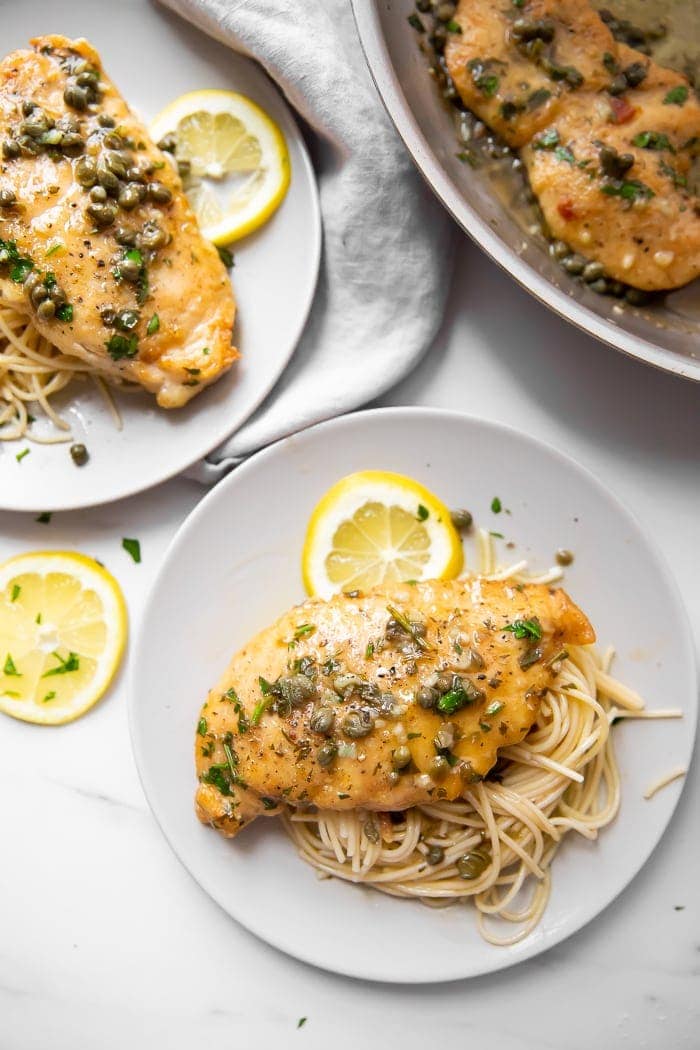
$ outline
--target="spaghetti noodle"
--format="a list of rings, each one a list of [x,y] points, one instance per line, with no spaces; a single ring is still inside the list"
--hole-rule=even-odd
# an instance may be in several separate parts
[[[620,803],[620,779],[609,725],[619,709],[629,716],[641,712],[642,700],[608,673],[613,651],[602,656],[591,646],[572,646],[542,704],[535,724],[522,742],[501,750],[498,763],[485,780],[467,789],[462,800],[440,801],[392,815],[365,811],[307,813],[291,809],[285,814],[285,825],[302,858],[316,868],[318,873],[368,885],[393,896],[418,899],[433,907],[471,900],[476,907],[480,932],[489,943],[508,946],[526,937],[541,919],[550,892],[550,865],[564,837],[571,831],[590,839],[614,819]],[[477,543],[483,575],[533,583],[535,578],[524,575],[524,563],[498,571],[491,537],[480,530]],[[492,923],[499,919],[518,928],[506,935]],[[550,582],[562,574],[555,568],[537,581]]]
[[[51,400],[75,382],[91,377],[98,387],[117,426],[121,430],[121,417],[104,380],[89,363],[64,354],[43,337],[27,317],[7,306],[0,305],[0,440],[7,441],[23,438],[42,444],[53,444],[72,441],[70,424],[57,410]],[[29,406],[40,409],[53,425],[53,432],[46,434],[31,430],[33,420]]]

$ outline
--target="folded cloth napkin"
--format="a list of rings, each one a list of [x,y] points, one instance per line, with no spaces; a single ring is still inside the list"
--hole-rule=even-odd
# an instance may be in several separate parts
[[[302,338],[283,376],[257,413],[197,468],[195,477],[211,482],[252,451],[308,425],[354,409],[383,393],[411,370],[432,341],[442,317],[449,278],[451,238],[449,220],[418,175],[382,107],[367,70],[348,0],[161,0],[167,6],[216,39],[259,61],[317,137],[312,149],[318,178],[324,231],[321,269],[314,304]]]

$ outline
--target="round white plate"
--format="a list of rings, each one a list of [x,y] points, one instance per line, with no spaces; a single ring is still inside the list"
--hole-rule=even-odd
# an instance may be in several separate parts
[[[289,360],[303,328],[314,295],[320,258],[321,224],[315,178],[301,135],[285,102],[261,69],[253,62],[230,51],[155,4],[140,0],[123,0],[111,5],[83,0],[24,0],[14,6],[3,35],[3,52],[26,45],[33,35],[52,32],[87,37],[102,55],[107,70],[130,104],[147,122],[175,97],[198,88],[226,88],[248,94],[272,115],[284,132],[290,151],[292,175],[289,191],[279,210],[261,230],[231,247],[236,258],[232,278],[239,309],[233,337],[243,356],[224,377],[181,410],[167,412],[158,408],[151,394],[115,395],[125,424],[119,432],[92,382],[60,402],[77,441],[87,444],[91,458],[85,467],[75,468],[66,445],[42,446],[25,441],[0,443],[0,508],[29,511],[60,510],[97,505],[142,491],[178,473],[211,451],[242,424],[269,392]],[[32,452],[18,463],[15,455],[27,446]]]
[[[312,964],[359,978],[405,982],[428,982],[461,978],[503,968],[551,947],[592,919],[630,882],[659,840],[679,798],[683,783],[677,781],[646,802],[641,795],[652,780],[691,759],[696,717],[696,676],[689,628],[679,594],[659,554],[632,517],[591,474],[563,455],[514,430],[473,418],[437,410],[399,408],[358,413],[316,426],[255,456],[220,483],[191,514],[172,543],[148,601],[133,656],[130,718],[135,755],[146,795],[171,846],[200,885],[232,916],[269,943]],[[682,706],[683,720],[623,723],[615,730],[622,776],[622,806],[618,819],[594,842],[568,837],[553,864],[553,893],[541,923],[526,940],[510,948],[491,947],[478,936],[471,908],[435,910],[335,880],[320,881],[301,859],[276,820],[261,820],[230,842],[194,818],[194,729],[204,696],[237,648],[302,597],[300,554],[307,519],[317,500],[331,484],[347,473],[371,467],[408,473],[434,490],[450,506],[468,506],[477,521],[517,544],[502,557],[529,557],[534,568],[548,568],[558,547],[572,548],[576,556],[565,585],[594,622],[601,645],[617,646],[616,674],[643,694],[650,707]],[[510,513],[492,514],[489,504],[498,495]]]

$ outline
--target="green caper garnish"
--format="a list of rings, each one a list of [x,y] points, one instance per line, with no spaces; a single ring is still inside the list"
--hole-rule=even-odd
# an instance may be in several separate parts
[[[586,260],[581,256],[575,253],[574,253],[562,259],[562,266],[567,272],[575,276],[581,275],[586,265]]]
[[[648,70],[646,66],[640,62],[634,62],[623,70],[626,81],[631,88],[637,87],[646,78]]]
[[[37,311],[37,317],[41,320],[49,320],[54,317],[56,309],[56,305],[49,297],[38,304]]]
[[[428,849],[426,856],[426,859],[429,864],[433,866],[439,864],[444,860],[445,852],[442,847],[435,845],[431,845]]]
[[[146,224],[140,236],[140,246],[149,249],[157,249],[165,246],[168,242],[168,234],[155,224]]]
[[[114,236],[117,243],[123,246],[130,247],[136,246],[137,235],[136,231],[120,225],[116,228]]]
[[[121,135],[116,132],[111,132],[104,136],[103,143],[106,149],[118,151],[124,148],[124,141]]]
[[[335,713],[330,707],[320,707],[312,714],[309,725],[312,731],[321,735],[327,735],[332,731],[335,720]]]
[[[550,254],[556,259],[560,261],[567,256],[570,252],[569,246],[564,242],[559,240],[560,241],[554,241],[550,246]]]
[[[27,117],[32,113],[36,107],[34,102],[30,100],[24,100],[21,107],[22,115],[25,117]]]
[[[190,175],[191,171],[191,162],[186,159],[182,159],[177,162],[177,167],[178,173],[181,178],[186,178]]]
[[[75,443],[70,446],[70,454],[73,461],[77,466],[82,466],[87,462],[89,455],[86,446],[81,443]]]
[[[68,132],[63,134],[61,145],[62,150],[64,154],[77,155],[84,148],[84,142],[81,136],[76,132]]]
[[[5,208],[13,206],[17,200],[16,195],[11,189],[0,189],[0,207]]]
[[[639,306],[644,305],[649,302],[650,297],[649,293],[644,290],[630,287],[625,292],[625,299],[630,305]]]
[[[326,768],[332,764],[336,757],[338,752],[337,746],[333,741],[328,741],[321,746],[317,753],[317,759],[318,763],[321,767]]]
[[[342,727],[344,733],[351,738],[358,739],[364,737],[371,731],[372,727],[371,718],[363,712],[353,711],[347,714],[343,720]]]
[[[107,191],[101,186],[94,186],[89,193],[90,200],[96,203],[103,203],[107,201]]]
[[[128,159],[126,163],[119,151],[113,150],[104,152],[103,161],[105,168],[121,179],[125,179],[128,166]]]
[[[547,42],[552,42],[555,32],[555,23],[550,19],[546,18],[538,19],[518,18],[513,23],[511,31],[514,39],[520,42],[527,42],[537,39]]]
[[[174,133],[169,133],[157,143],[158,148],[165,152],[169,152],[174,153],[177,145],[177,139]]]
[[[438,4],[435,10],[435,16],[439,22],[449,22],[453,17],[455,13],[455,3],[446,2]]]
[[[2,148],[3,157],[6,159],[14,159],[20,155],[20,147],[14,139],[7,139],[3,141]]]
[[[92,203],[87,206],[86,211],[94,221],[98,227],[105,227],[111,225],[116,218],[117,212],[116,206],[110,203]],[[123,265],[121,268],[123,274]]]
[[[422,687],[416,695],[416,699],[419,706],[425,709],[430,709],[434,708],[437,702],[439,695],[437,691],[429,687]]]
[[[147,177],[147,172],[140,166],[133,165],[127,169],[126,176],[130,182],[134,182],[143,183]]]
[[[409,765],[412,759],[410,749],[405,745],[401,745],[392,752],[392,765],[395,770],[403,770]]]
[[[574,555],[570,550],[561,548],[557,550],[555,555],[557,563],[562,566],[568,566],[572,564],[574,560]]]
[[[590,261],[584,268],[582,275],[583,280],[588,283],[591,283],[597,280],[604,275],[604,268],[603,264],[597,261]]]
[[[98,123],[100,127],[107,128],[113,128],[116,126],[116,122],[113,117],[105,113],[103,113],[98,116]]]
[[[97,179],[101,187],[111,196],[116,196],[120,193],[121,185],[119,178],[101,162],[97,165]]]
[[[610,289],[607,280],[604,278],[600,278],[589,285],[590,289],[597,294],[606,295]]]
[[[459,531],[465,531],[472,527],[473,521],[473,516],[468,510],[460,508],[450,512],[451,521],[454,527]]]
[[[478,878],[484,872],[491,862],[490,854],[485,850],[481,848],[476,848],[458,859],[457,864],[458,873],[461,878],[465,880],[473,880]]]
[[[78,75],[76,79],[78,86],[85,88],[95,88],[98,86],[99,80],[97,73],[90,70],[86,70]]]
[[[30,298],[33,305],[37,306],[45,300],[49,298],[49,294],[48,290],[43,283],[36,283],[31,289]]]
[[[125,258],[119,262],[119,272],[122,278],[131,283],[138,281],[141,275],[141,264],[134,259]]]
[[[75,83],[69,82],[65,88],[63,97],[66,105],[77,110],[82,111],[87,108],[89,100],[88,93],[84,88],[80,87]]]
[[[449,764],[446,758],[441,755],[437,755],[430,761],[429,772],[431,777],[437,781],[444,779],[450,768]]]
[[[113,325],[121,331],[131,331],[137,326],[139,319],[139,314],[136,310],[126,309],[121,311],[114,316]]]
[[[170,189],[162,183],[158,182],[152,182],[148,184],[147,191],[148,198],[157,203],[169,203],[172,198],[172,193]]]
[[[122,188],[119,193],[118,199],[118,203],[125,211],[133,210],[140,202],[140,198],[139,187],[130,184]]]
[[[86,188],[90,188],[94,186],[97,180],[97,171],[95,163],[93,159],[84,155],[77,162],[75,166],[75,177],[79,184]]]

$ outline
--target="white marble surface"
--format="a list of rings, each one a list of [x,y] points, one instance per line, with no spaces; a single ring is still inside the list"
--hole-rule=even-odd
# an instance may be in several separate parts
[[[406,988],[355,982],[311,969],[259,943],[213,905],[174,858],[149,813],[131,757],[126,716],[126,678],[123,673],[107,698],[80,722],[51,731],[3,719],[0,724],[0,1050],[114,1050],[166,1047],[320,1048],[470,1046],[473,1041],[500,1050],[580,1050],[640,1047],[664,1050],[698,1047],[700,947],[698,892],[700,798],[697,772],[691,773],[676,816],[655,856],[626,892],[588,928],[545,955],[501,974],[451,985]],[[432,351],[415,373],[382,403],[418,403],[461,409],[519,426],[581,460],[619,494],[663,545],[700,637],[700,562],[697,545],[700,516],[700,389],[625,359],[576,332],[534,302],[467,242],[462,240],[446,324]],[[99,557],[120,579],[129,602],[132,634],[138,632],[143,599],[173,532],[202,494],[196,484],[177,479],[148,494],[95,510],[56,515],[48,527],[33,523],[33,516],[0,514],[0,558],[38,546],[74,547]],[[144,562],[135,566],[119,545],[123,535],[140,537]]]

